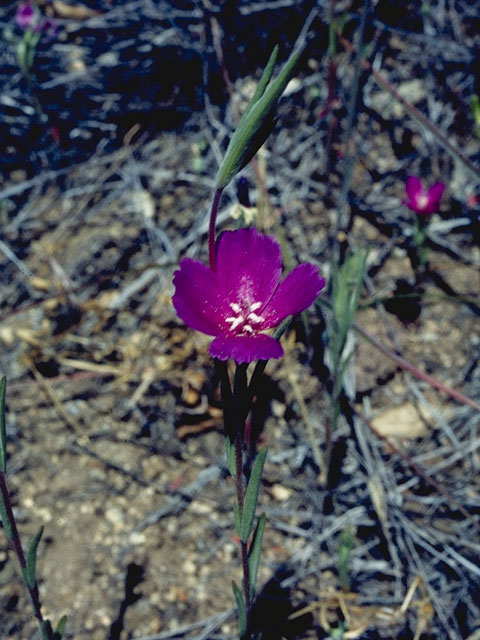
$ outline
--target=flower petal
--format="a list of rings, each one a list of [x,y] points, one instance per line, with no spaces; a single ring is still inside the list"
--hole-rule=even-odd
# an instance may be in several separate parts
[[[221,234],[217,242],[216,271],[218,277],[219,289],[222,293],[227,304],[236,303],[241,300],[248,304],[252,304],[256,302],[267,302],[275,290],[281,277],[282,265],[282,259],[280,245],[273,237],[262,234],[253,228],[228,231]]]
[[[441,182],[434,184],[430,189],[428,193],[429,201],[429,207],[433,207],[435,211],[438,206],[442,196],[445,188],[445,184]]]
[[[18,6],[16,13],[15,18],[17,25],[24,29],[28,28],[31,24],[34,18],[35,14],[34,8],[30,4],[23,3]]]
[[[419,178],[412,176],[408,176],[406,182],[406,193],[411,202],[415,204],[417,196],[422,194],[423,190],[422,184]]]
[[[209,348],[209,352],[212,356],[221,360],[226,360],[231,357],[238,363],[249,363],[256,360],[267,360],[271,358],[279,359],[283,356],[283,349],[279,342],[272,337],[264,334],[258,334],[254,336],[219,336],[214,339]]]
[[[172,301],[179,317],[190,327],[210,335],[216,335],[220,332],[219,325],[219,314],[222,304],[219,294],[217,276],[204,263],[185,257],[180,263],[180,269],[175,271],[173,283],[176,289]]]
[[[296,315],[310,306],[314,301],[325,284],[325,279],[319,276],[318,268],[314,265],[309,263],[302,263],[294,268],[280,284],[271,299],[267,306],[262,312],[262,316],[265,321],[262,325],[262,329],[276,326],[285,318],[290,315]]]

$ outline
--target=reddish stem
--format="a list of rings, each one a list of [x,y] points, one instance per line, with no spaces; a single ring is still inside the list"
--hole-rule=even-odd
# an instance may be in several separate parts
[[[216,191],[215,191],[210,213],[209,230],[208,245],[209,243],[209,262],[211,270],[215,272],[215,234],[216,220],[220,199],[223,191],[223,187],[217,187]]]
[[[11,542],[12,542],[22,570],[26,568],[26,562],[17,527],[11,504],[4,472],[0,472],[0,490],[2,495],[2,499],[10,526],[12,533]]]
[[[44,624],[44,620],[41,612],[36,585],[32,587],[27,584],[24,574],[26,567],[26,561],[15,519],[6,482],[6,478],[5,473],[0,471],[0,486],[1,498],[3,502],[6,514],[11,531],[11,536],[10,540],[14,548],[21,570],[25,585],[29,594],[35,616],[39,622],[43,633]]]

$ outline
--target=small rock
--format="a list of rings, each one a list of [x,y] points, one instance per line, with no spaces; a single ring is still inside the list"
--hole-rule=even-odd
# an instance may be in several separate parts
[[[271,487],[271,492],[274,498],[279,501],[285,501],[289,499],[292,493],[291,490],[281,485],[276,484]]]

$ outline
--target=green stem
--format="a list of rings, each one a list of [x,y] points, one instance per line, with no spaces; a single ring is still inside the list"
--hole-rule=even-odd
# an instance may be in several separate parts
[[[429,217],[427,216],[417,215],[415,219],[415,227],[413,237],[413,249],[415,253],[414,258],[415,263],[413,266],[415,272],[418,280],[425,272],[428,266],[429,258],[429,253],[427,243],[427,230],[429,223]]]

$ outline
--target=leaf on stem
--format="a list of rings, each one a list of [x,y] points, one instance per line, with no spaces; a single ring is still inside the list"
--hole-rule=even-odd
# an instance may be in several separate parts
[[[245,494],[241,524],[240,538],[243,543],[247,542],[252,530],[257,502],[262,473],[268,448],[264,447],[259,454],[253,466],[251,474]]]
[[[2,523],[5,533],[10,542],[13,538],[13,530],[12,525],[9,519],[5,504],[2,495],[0,495],[0,519]]]
[[[333,306],[333,323],[331,340],[332,344],[331,348],[333,364],[336,375],[340,374],[342,355],[348,333],[354,321],[358,306],[359,297],[362,286],[368,252],[359,250],[355,254],[347,256],[342,267],[336,269],[334,273],[332,294]]]
[[[55,637],[54,636],[51,624],[49,620],[44,620],[41,622],[41,626],[42,640],[51,640]]]
[[[239,638],[243,637],[246,633],[247,621],[246,607],[244,597],[239,587],[232,580],[232,588],[236,602],[238,618],[239,630]]]
[[[248,557],[249,571],[249,577],[250,585],[249,583],[251,601],[255,595],[258,570],[260,559],[262,542],[266,520],[265,514],[262,514],[258,520],[253,537]]]
[[[272,76],[274,67],[276,63],[279,49],[277,44],[272,51],[272,52],[265,68],[262,74],[262,76],[250,101],[244,113],[244,117],[248,114],[254,105],[263,95]]]
[[[62,638],[65,632],[67,619],[67,616],[63,616],[58,623],[54,633],[54,640],[62,640]]]
[[[235,500],[233,507],[234,507],[234,522],[235,530],[238,536],[241,537],[242,523],[242,519],[238,504]]]
[[[43,525],[32,540],[28,549],[26,559],[26,566],[23,571],[25,580],[29,588],[34,588],[36,581],[36,564],[37,552],[38,546],[44,530]]]

